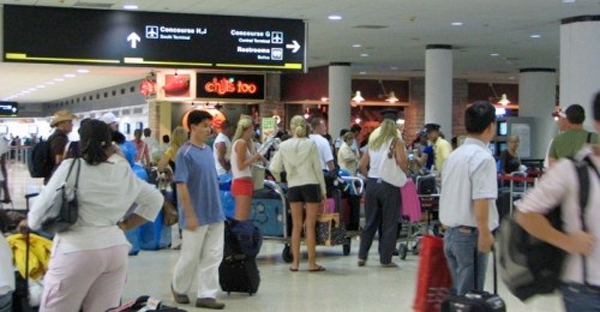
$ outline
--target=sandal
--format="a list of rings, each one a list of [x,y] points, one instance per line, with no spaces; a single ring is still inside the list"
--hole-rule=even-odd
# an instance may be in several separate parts
[[[289,267],[289,270],[292,272],[298,272],[298,270],[300,269],[296,268]]]
[[[322,266],[318,265],[317,267],[313,269],[310,269],[307,271],[312,272],[319,272],[326,271],[326,269]]]

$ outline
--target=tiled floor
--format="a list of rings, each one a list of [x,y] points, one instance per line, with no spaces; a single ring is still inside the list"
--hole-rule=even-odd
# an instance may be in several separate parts
[[[343,256],[341,247],[318,247],[318,263],[326,267],[327,272],[311,273],[306,272],[306,259],[302,264],[300,272],[293,273],[288,270],[288,264],[281,260],[282,242],[266,240],[257,259],[262,281],[258,293],[254,295],[220,293],[219,299],[226,303],[228,311],[411,311],[415,293],[418,257],[410,255],[404,261],[394,258],[401,268],[396,269],[381,269],[378,264],[377,247],[374,243],[369,261],[366,266],[360,268],[356,266],[358,241],[353,239],[350,256]],[[142,295],[150,295],[163,300],[169,305],[174,305],[169,288],[173,268],[178,257],[178,250],[161,250],[159,251],[142,251],[136,256],[130,256],[128,280],[123,298],[129,299]],[[501,282],[499,282],[499,293],[504,299],[509,311],[546,312],[563,311],[558,295],[537,298],[525,305],[509,293]],[[15,207],[25,207],[23,196],[28,190],[33,191],[41,185],[40,179],[30,179],[24,165],[10,165],[9,179]],[[492,271],[490,266],[488,270],[486,289],[492,289]],[[182,305],[181,308],[191,311],[202,311],[190,305]],[[178,244],[177,236],[174,230],[174,245]],[[193,299],[194,292],[189,293]]]

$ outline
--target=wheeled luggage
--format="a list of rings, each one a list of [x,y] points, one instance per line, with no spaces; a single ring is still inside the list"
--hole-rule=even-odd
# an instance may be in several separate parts
[[[228,292],[245,292],[251,295],[257,292],[260,282],[260,275],[257,267],[255,258],[259,251],[262,245],[262,235],[256,226],[250,221],[240,222],[229,218],[225,223],[225,227],[223,260],[219,268],[219,280],[222,290]]]
[[[449,295],[442,304],[441,312],[506,312],[506,307],[504,301],[497,294],[497,272],[495,252],[492,252],[494,277],[494,294],[484,291],[472,290],[461,296]],[[477,265],[477,249],[475,249],[474,258],[475,256],[474,266],[475,273],[474,275],[475,285],[477,289],[477,274],[478,270]]]

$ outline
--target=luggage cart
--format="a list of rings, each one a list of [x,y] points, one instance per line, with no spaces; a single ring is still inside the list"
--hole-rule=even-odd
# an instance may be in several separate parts
[[[440,226],[436,216],[439,208],[439,199],[440,195],[438,192],[436,175],[431,175],[417,176],[415,181],[417,196],[420,203],[421,212],[425,214],[425,221],[420,220],[416,222],[409,222],[401,217],[401,226],[407,230],[400,236],[405,239],[399,243],[398,250],[398,256],[404,261],[409,251],[414,255],[418,255],[420,242],[423,235],[430,234],[438,236],[440,232]]]

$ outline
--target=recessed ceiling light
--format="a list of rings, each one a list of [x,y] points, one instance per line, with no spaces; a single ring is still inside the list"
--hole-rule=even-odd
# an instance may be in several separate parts
[[[398,67],[392,66],[394,67],[390,67],[391,70],[398,70]]]
[[[65,80],[62,78],[55,78],[54,81],[60,82]]]
[[[28,94],[32,91],[26,90],[22,91],[23,94]]]
[[[56,84],[52,81],[48,82],[46,82],[47,85],[51,85]]]
[[[47,87],[44,85],[38,85],[36,86],[38,89],[42,89]]]
[[[534,34],[529,37],[531,38],[535,38],[533,39],[541,38],[541,35],[538,34]]]
[[[500,55],[497,53],[493,53],[489,55],[493,57],[497,57]]]
[[[361,75],[365,75],[368,73],[366,71],[362,71],[358,73]]]
[[[451,25],[454,26],[463,26],[463,22],[452,22]]]
[[[369,57],[369,54],[365,53],[360,54],[361,57]]]
[[[340,20],[343,18],[339,15],[329,15],[328,18],[330,20]]]
[[[124,4],[123,9],[128,10],[137,10],[138,8],[138,6],[136,5],[125,5]]]
[[[359,48],[363,46],[360,44],[353,44],[352,47],[355,48]]]
[[[574,3],[577,1],[575,0],[562,0],[562,3]]]
[[[33,88],[28,89],[29,92],[37,91],[37,88],[33,87]]]
[[[65,74],[64,77],[69,78],[73,78],[77,76],[74,74]]]
[[[89,70],[85,69],[78,69],[77,72],[80,73],[89,73]]]
[[[513,80],[516,78],[513,76],[508,77],[509,80]]]

